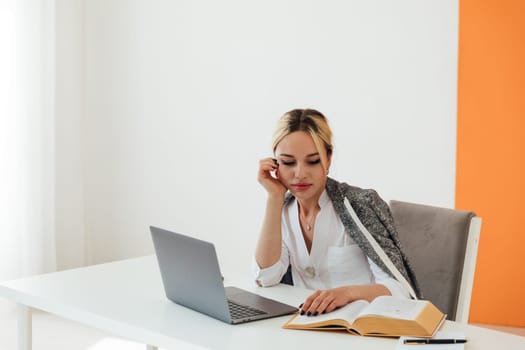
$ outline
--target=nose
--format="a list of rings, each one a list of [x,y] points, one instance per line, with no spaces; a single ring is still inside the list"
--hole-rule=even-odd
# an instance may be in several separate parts
[[[300,180],[305,178],[306,176],[306,172],[307,172],[306,168],[302,163],[298,162],[295,169],[295,175],[296,179]]]

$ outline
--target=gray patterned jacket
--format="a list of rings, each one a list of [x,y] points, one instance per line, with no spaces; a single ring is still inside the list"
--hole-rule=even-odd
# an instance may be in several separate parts
[[[333,204],[334,209],[339,216],[347,232],[354,241],[371,260],[387,273],[393,277],[389,270],[376,253],[364,235],[352,219],[344,204],[344,198],[347,198],[361,221],[385,252],[392,262],[412,286],[419,298],[420,292],[415,276],[406,256],[402,250],[401,244],[398,238],[392,215],[388,206],[380,197],[375,190],[367,189],[363,189],[339,182],[328,177],[326,187],[327,193]],[[285,276],[282,282],[292,284],[290,276]],[[285,205],[294,198],[289,194],[286,199]]]

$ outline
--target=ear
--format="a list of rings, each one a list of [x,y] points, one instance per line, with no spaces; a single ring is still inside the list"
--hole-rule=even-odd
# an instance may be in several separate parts
[[[327,159],[326,170],[325,168],[326,175],[328,175],[331,164],[332,154],[330,153],[328,154],[327,155]]]

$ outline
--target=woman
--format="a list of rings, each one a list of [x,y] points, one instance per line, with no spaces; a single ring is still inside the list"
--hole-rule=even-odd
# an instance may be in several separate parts
[[[412,271],[401,249],[388,206],[373,190],[365,190],[342,183],[328,177],[333,147],[331,140],[332,134],[325,117],[319,111],[308,109],[296,109],[285,114],[278,123],[272,145],[275,158],[261,159],[259,165],[258,180],[267,192],[266,210],[255,254],[256,281],[261,286],[269,286],[279,283],[287,273],[291,273],[294,285],[315,290],[300,307],[301,313],[314,316],[331,311],[359,299],[373,300],[376,296],[387,295],[409,297],[407,289],[394,279],[345,208],[343,199],[347,198],[359,218],[403,276],[417,289],[417,285]]]

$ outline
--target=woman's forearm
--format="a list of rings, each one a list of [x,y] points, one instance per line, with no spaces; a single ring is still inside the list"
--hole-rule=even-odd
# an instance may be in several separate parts
[[[281,215],[283,204],[283,198],[277,197],[268,197],[266,207],[264,219],[256,248],[255,258],[260,268],[266,268],[272,266],[280,259],[281,253],[282,236],[281,227]]]
[[[390,291],[385,285],[381,284],[370,284],[366,285],[354,285],[346,287],[346,292],[348,299],[348,303],[356,300],[366,300],[370,302],[379,296],[387,295],[391,295]]]

